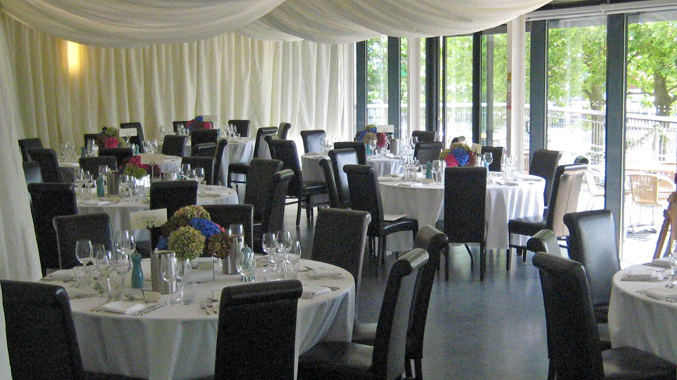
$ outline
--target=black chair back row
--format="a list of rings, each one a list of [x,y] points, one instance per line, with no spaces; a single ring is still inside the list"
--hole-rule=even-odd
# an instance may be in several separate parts
[[[185,156],[185,152],[188,139],[188,136],[166,135],[163,140],[162,150],[162,154],[183,157]]]
[[[31,157],[29,153],[30,150],[39,149],[43,149],[43,145],[40,138],[27,138],[18,140],[18,142],[22,156],[23,161],[31,161]]]
[[[79,160],[79,165],[81,169],[85,171],[90,173],[95,179],[98,175],[100,165],[101,166],[107,166],[111,170],[118,170],[117,160],[115,156],[105,156],[101,155],[96,157],[81,157]]]
[[[253,158],[269,158],[270,152],[267,141],[267,135],[271,138],[278,132],[278,127],[265,127],[257,129]],[[238,183],[246,183],[246,179],[243,181],[233,180],[232,175],[242,175],[247,176],[250,166],[249,162],[235,162],[228,165],[228,177],[227,184],[229,188],[233,182]]]
[[[291,128],[291,124],[287,122],[281,122],[278,128],[279,130],[277,139],[284,140],[286,140],[288,136],[288,133]]]
[[[236,128],[236,133],[237,133],[242,137],[247,137],[249,136],[249,132],[250,120],[229,120],[228,122],[229,126],[231,124],[235,126]]]
[[[418,159],[421,164],[425,164],[439,159],[441,151],[444,147],[444,142],[436,142],[418,142],[415,146],[414,153],[414,157]]]
[[[334,142],[334,150],[351,149],[355,150],[357,157],[357,164],[362,165],[366,165],[366,144],[363,142]]]
[[[342,208],[350,207],[351,203],[351,198],[347,173],[342,169],[347,165],[355,165],[359,164],[359,154],[353,149],[348,148],[344,149],[334,149],[328,152],[330,158],[336,184],[338,199],[339,203]]]
[[[34,161],[23,161],[22,166],[24,171],[25,179],[27,184],[34,183],[42,183],[43,179],[41,174],[40,167],[39,163]]]
[[[334,174],[330,160],[326,159],[321,159],[319,163],[322,170],[327,188],[328,195],[329,199],[329,204],[331,208],[343,208],[339,200],[338,192]]]
[[[254,247],[254,231],[253,227],[254,223],[254,206],[247,204],[216,204],[214,205],[204,205],[203,207],[210,215],[212,221],[218,224],[227,230],[230,224],[242,224],[244,229],[245,239],[245,243],[250,247]]]
[[[485,153],[492,153],[492,162],[489,166],[489,171],[495,172],[499,172],[501,171],[503,151],[504,149],[503,147],[489,146],[482,146],[481,152],[484,156]]]
[[[418,140],[418,142],[432,142],[435,140],[435,136],[436,132],[434,131],[424,131],[418,130],[420,131],[413,131],[412,133],[412,137],[416,137]]]
[[[31,160],[38,162],[43,180],[46,182],[58,183],[63,182],[63,180],[56,153],[53,149],[33,149],[28,152]]]
[[[182,164],[190,164],[191,170],[197,168],[203,168],[205,175],[205,181],[207,185],[214,185],[215,159],[212,157],[194,157],[182,157]]]
[[[539,176],[545,179],[546,183],[544,191],[544,205],[549,207],[554,180],[557,176],[555,175],[561,156],[561,152],[543,149],[539,149],[534,151],[529,168],[529,174]]]
[[[143,128],[140,122],[127,122],[125,123],[120,123],[120,129],[136,129],[136,136],[131,136],[129,139],[130,144],[137,144],[140,153],[145,153],[145,150],[143,144],[145,140]]]
[[[201,144],[210,143],[216,145],[218,138],[218,129],[200,129],[198,130],[194,130],[190,132],[191,147]]]
[[[92,245],[103,244],[109,250],[113,249],[113,239],[110,218],[109,214],[103,213],[60,216],[53,218],[53,227],[56,233],[58,253],[59,256],[60,268],[66,269],[81,265],[75,255],[76,241],[83,239],[91,240]]]
[[[254,206],[254,219],[255,223],[261,223],[263,219],[263,214],[269,195],[264,190],[273,188],[273,175],[282,169],[282,161],[256,158],[251,161],[245,192],[244,204],[249,204]]]
[[[305,130],[300,132],[303,143],[305,153],[318,152],[322,152],[323,150],[322,142],[326,137],[326,132],[323,130]]]

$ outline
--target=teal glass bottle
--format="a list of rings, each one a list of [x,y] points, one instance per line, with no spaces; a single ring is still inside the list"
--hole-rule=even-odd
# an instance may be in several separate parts
[[[136,251],[131,257],[133,265],[131,280],[132,282],[132,288],[139,289],[143,288],[144,284],[144,280],[142,268],[141,264],[142,256]]]

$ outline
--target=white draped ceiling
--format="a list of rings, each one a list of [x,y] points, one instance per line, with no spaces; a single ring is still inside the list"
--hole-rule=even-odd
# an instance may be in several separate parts
[[[546,4],[548,0],[301,0],[43,0],[0,0],[6,12],[21,22],[64,39],[90,45],[114,47],[127,47],[155,43],[188,42],[208,38],[228,32],[235,32],[259,39],[291,40],[302,39],[327,43],[341,43],[354,42],[380,35],[407,37],[422,37],[465,34],[497,26]]]

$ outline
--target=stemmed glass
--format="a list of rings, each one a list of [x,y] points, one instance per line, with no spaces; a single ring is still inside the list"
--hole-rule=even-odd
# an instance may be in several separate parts
[[[115,233],[115,241],[116,249],[120,251],[129,256],[135,252],[136,246],[133,234],[128,230],[120,230]]]
[[[82,189],[84,182],[84,171],[81,169],[79,169],[74,171],[74,181],[76,189],[76,195],[78,195],[82,194]]]
[[[122,175],[120,176],[119,189],[119,193],[125,198],[130,196],[130,187],[132,181],[133,183],[133,179],[131,176],[127,175]]]
[[[286,271],[288,276],[295,278],[298,271],[298,267],[301,259],[302,252],[301,245],[300,241],[297,240],[293,242],[292,247],[290,251],[287,255],[287,259],[285,261],[285,265],[289,265],[289,269]]]
[[[493,156],[492,152],[486,152],[483,154],[484,164],[485,162],[485,167],[488,169],[490,165],[493,161]]]
[[[92,253],[93,249],[92,244],[90,240],[83,239],[76,242],[75,249],[75,254],[78,261],[82,264],[83,268],[91,262],[92,262]],[[84,285],[81,281],[79,273],[79,267],[75,267],[74,270],[76,281],[75,287],[80,287]],[[85,271],[86,274],[86,268]]]
[[[129,255],[123,250],[117,250],[114,264],[115,266],[114,270],[121,278],[118,292],[116,292],[116,299],[118,299],[121,293],[124,288],[125,278],[126,274],[131,271],[132,265]]]
[[[252,277],[255,271],[256,266],[256,262],[255,258],[254,253],[251,249],[243,249],[237,254],[236,265],[236,269],[241,276],[244,282],[249,282],[254,281]]]
[[[194,169],[195,175],[195,177],[198,182],[198,184],[203,184],[204,181],[206,176],[205,171],[203,167],[198,167]]]
[[[277,233],[264,233],[262,237],[262,246],[263,250],[267,253],[268,257],[268,267],[266,272],[268,276],[276,270],[276,262],[275,257],[277,249],[278,244],[277,239]]]
[[[166,254],[161,256],[161,275],[163,279],[171,285],[179,280],[179,264],[177,258],[173,255]],[[175,304],[181,301],[180,296],[169,301],[170,304]]]
[[[287,256],[291,249],[294,242],[291,235],[291,231],[280,231],[278,235],[278,248],[277,246],[278,255],[276,258],[278,265],[278,271],[285,277],[287,268],[286,264],[288,260]],[[278,264],[282,264],[281,266]]]
[[[111,293],[110,274],[114,269],[114,260],[111,251],[106,249],[104,245],[96,245],[95,252],[94,263],[97,270],[102,276],[105,282],[104,290],[108,297],[107,303],[111,298]]]
[[[96,184],[95,180],[91,174],[89,172],[85,172],[84,177],[84,182],[87,189],[86,196],[86,197],[91,198],[92,196],[92,190],[95,186]]]
[[[432,170],[434,174],[435,183],[441,183],[442,181],[442,174],[446,165],[445,161],[443,160],[433,160],[432,165]]]
[[[191,165],[189,164],[182,164],[181,168],[182,178],[184,180],[188,180],[191,174]]]

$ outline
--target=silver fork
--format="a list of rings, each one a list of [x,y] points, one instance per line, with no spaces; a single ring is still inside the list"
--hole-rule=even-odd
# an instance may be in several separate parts
[[[207,313],[208,314],[210,309],[213,313],[213,314],[217,314],[218,312],[214,307],[212,301],[206,301]]]
[[[201,309],[202,309],[207,313],[205,314],[209,315],[209,310],[207,309],[206,302],[201,302],[200,305]]]
[[[332,291],[336,291],[340,289],[340,287],[325,285],[319,285],[327,288],[328,288]]]

